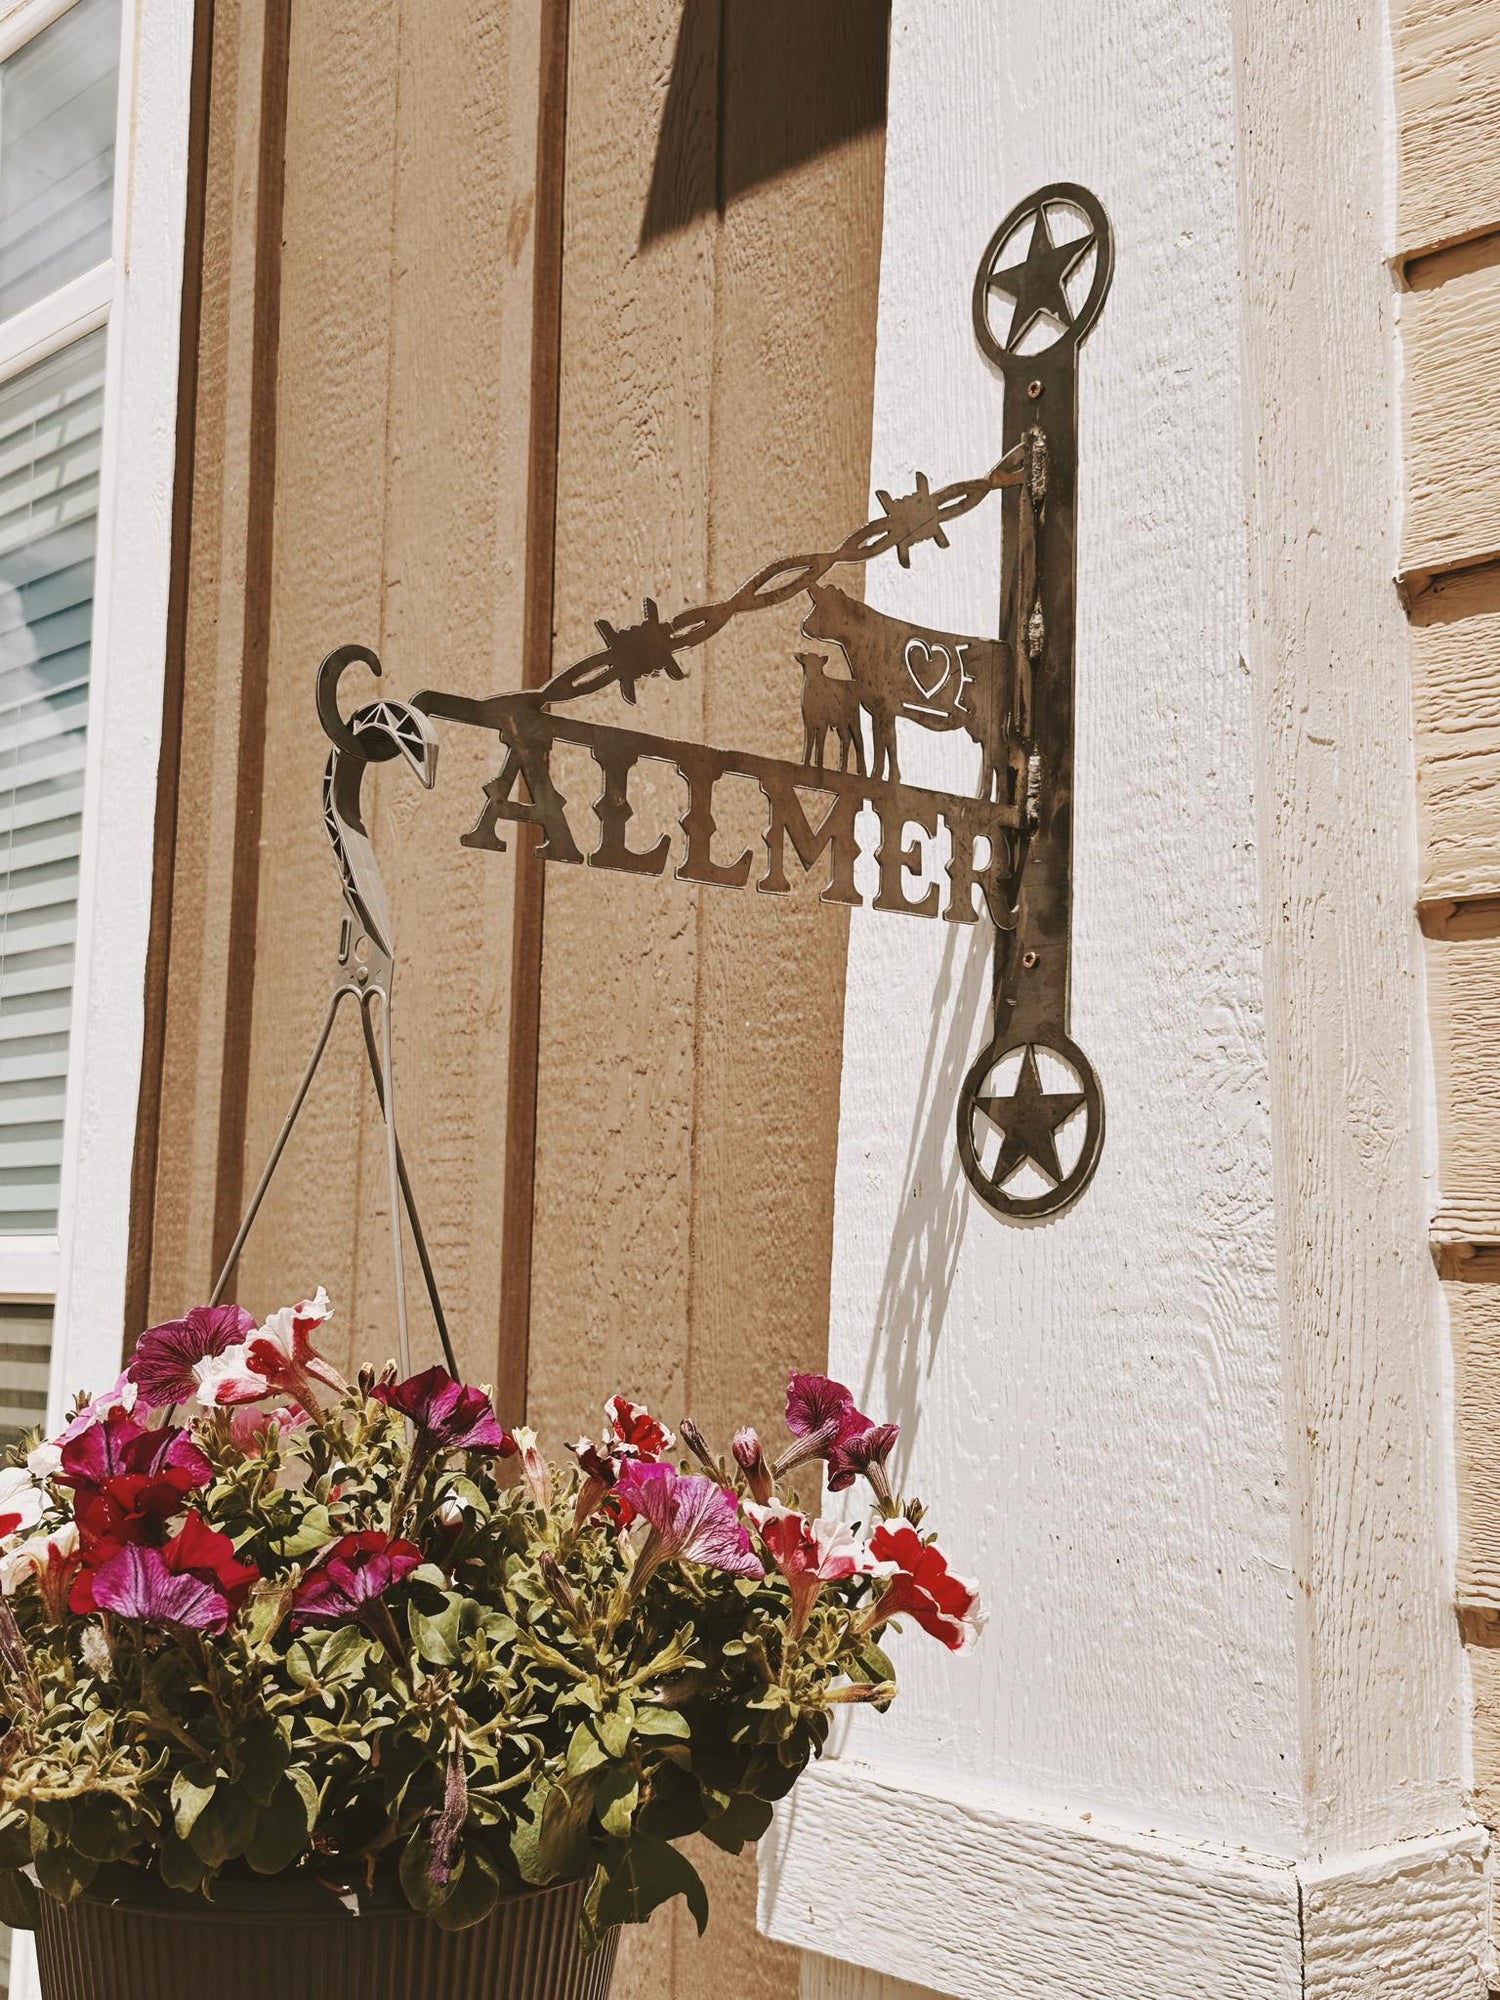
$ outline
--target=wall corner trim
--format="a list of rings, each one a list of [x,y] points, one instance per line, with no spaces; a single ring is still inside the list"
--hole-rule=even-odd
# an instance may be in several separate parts
[[[930,1790],[847,1760],[830,1759],[808,1772],[779,1812],[762,1848],[759,1925],[772,1939],[966,2000],[1062,2000],[1102,1977],[1115,2000],[1197,2000],[1210,1991],[1243,2000],[1295,2000],[1363,1990],[1400,1993],[1403,2000],[1472,2000],[1486,1992],[1483,1963],[1489,1835],[1473,1821],[1395,1845],[1327,1855],[1306,1861],[1168,1838],[1040,1809],[988,1788]]]

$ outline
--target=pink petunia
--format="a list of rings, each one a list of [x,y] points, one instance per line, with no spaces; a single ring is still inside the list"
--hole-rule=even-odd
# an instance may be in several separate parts
[[[831,1449],[874,1428],[872,1421],[858,1410],[848,1386],[823,1376],[794,1370],[789,1372],[785,1420],[796,1441],[779,1455],[774,1468],[778,1476],[809,1460],[828,1457]]]
[[[769,1554],[788,1583],[792,1600],[791,1637],[800,1636],[822,1584],[872,1572],[876,1564],[846,1523],[809,1519],[801,1513],[775,1501],[765,1505],[751,1503],[745,1508]]]
[[[964,1651],[976,1641],[986,1619],[979,1604],[977,1585],[950,1572],[945,1558],[933,1543],[924,1541],[908,1522],[881,1523],[870,1536],[869,1553],[880,1564],[894,1566],[888,1585],[863,1620],[866,1629],[874,1629],[894,1617],[907,1615],[951,1650]]]
[[[196,1364],[218,1357],[255,1330],[255,1318],[238,1305],[194,1306],[182,1318],[151,1327],[141,1334],[125,1374],[137,1387],[140,1402],[150,1410],[189,1401],[197,1392]]]
[[[733,1496],[711,1478],[681,1474],[667,1463],[629,1461],[621,1469],[616,1490],[647,1523],[649,1533],[637,1554],[630,1587],[638,1590],[661,1563],[670,1560],[695,1563],[752,1579],[764,1576],[764,1568],[752,1552],[748,1531],[740,1519]]]
[[[247,1457],[264,1456],[269,1441],[281,1438],[308,1420],[305,1412],[295,1406],[259,1407],[249,1404],[233,1406],[229,1419],[229,1430],[232,1443]]]
[[[633,1460],[653,1462],[674,1443],[673,1433],[644,1407],[617,1393],[604,1404],[604,1436],[600,1445],[585,1436],[567,1447],[579,1464],[583,1479],[575,1506],[574,1527],[579,1529],[602,1505],[618,1529],[628,1526],[635,1512],[618,1491],[617,1484],[622,1465]]]
[[[141,1620],[169,1623],[214,1633],[224,1631],[232,1608],[259,1573],[236,1559],[230,1540],[190,1513],[181,1532],[162,1548],[130,1543],[92,1574],[92,1606]]]
[[[96,1606],[137,1620],[176,1624],[193,1629],[216,1633],[224,1631],[229,1617],[228,1599],[212,1584],[188,1574],[176,1574],[168,1569],[160,1549],[133,1544],[126,1546],[93,1576],[93,1598]]]
[[[866,1429],[845,1435],[827,1448],[828,1486],[831,1491],[841,1491],[850,1486],[859,1475],[866,1477],[879,1500],[890,1499],[890,1487],[885,1471],[885,1464],[899,1436],[899,1427],[894,1424],[870,1424]]]
[[[336,1623],[357,1617],[364,1606],[376,1600],[418,1566],[422,1560],[420,1550],[410,1541],[394,1539],[378,1529],[347,1535],[331,1546],[294,1592],[293,1627],[309,1623]]]
[[[313,1347],[311,1333],[331,1316],[332,1308],[321,1286],[313,1298],[279,1310],[248,1338],[195,1365],[198,1400],[212,1408],[261,1402],[275,1395],[287,1396],[316,1416],[321,1410],[323,1393],[345,1394],[347,1383]]]
[[[174,1477],[184,1491],[206,1484],[212,1477],[212,1464],[184,1428],[170,1427],[146,1430],[121,1408],[91,1424],[61,1444],[59,1467],[53,1476],[57,1484],[82,1489],[102,1487],[109,1480],[126,1474],[147,1478]]]
[[[376,1383],[374,1397],[410,1419],[417,1433],[416,1448],[424,1457],[459,1450],[488,1450],[503,1457],[515,1454],[518,1444],[498,1422],[486,1390],[458,1383],[442,1366],[434,1366],[400,1384]]]
[[[745,1475],[753,1500],[760,1505],[766,1505],[772,1500],[774,1489],[773,1475],[766,1459],[761,1439],[754,1427],[745,1427],[735,1432],[732,1441],[732,1453],[738,1465]]]

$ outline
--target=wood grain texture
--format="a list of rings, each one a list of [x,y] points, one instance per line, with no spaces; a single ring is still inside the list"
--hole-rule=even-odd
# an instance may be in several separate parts
[[[1492,1282],[1448,1284],[1447,1290],[1455,1365],[1455,1463],[1459,1513],[1459,1543],[1456,1586],[1459,1605],[1500,1613],[1500,1445],[1494,1413],[1500,1405],[1500,1289]],[[1479,1781],[1492,1787],[1500,1780],[1500,1769],[1485,1769],[1476,1740],[1475,1767]]]
[[[1449,1408],[1442,1304],[1426,1241],[1431,1168],[1422,1109],[1428,1079],[1419,940],[1410,917],[1417,887],[1406,628],[1388,583],[1396,547],[1393,417],[1396,371],[1382,176],[1385,99],[1384,21],[1370,12],[1234,0],[1240,78],[1247,433],[1255,439],[1250,486],[1249,654],[1256,693],[1256,795],[1286,1411],[1292,1474],[1304,1837],[1311,1852],[1418,1838],[1463,1817],[1464,1688],[1449,1595]],[[1295,34],[1302,60],[1285,60]]]
[[[1425,904],[1500,897],[1500,569],[1486,568],[1437,579],[1412,605],[1411,647],[1417,767],[1420,846],[1419,896]]]
[[[1397,0],[1391,11],[1398,163],[1397,246],[1400,255],[1411,256],[1500,226],[1500,164],[1493,139],[1500,116],[1500,21],[1490,0]]]
[[[1430,941],[1426,948],[1428,1011],[1432,1037],[1438,1114],[1440,1199],[1433,1219],[1433,1236],[1439,1242],[1500,1243],[1500,1195],[1496,1186],[1496,1148],[1500,1141],[1500,1089],[1494,1062],[1495,1025],[1500,1019],[1500,940],[1489,938],[1465,941]]]
[[[193,442],[183,643],[172,811],[170,876],[157,892],[162,1008],[149,1217],[137,1226],[136,1316],[141,1323],[178,1311],[212,1282],[222,1197],[225,1116],[238,1128],[243,1085],[225,1060],[243,987],[234,969],[235,887],[247,852],[254,857],[259,813],[259,767],[242,782],[241,748],[258,727],[264,690],[264,615],[271,582],[262,522],[269,524],[274,472],[274,395],[281,218],[282,103],[285,89],[286,9],[276,0],[216,0],[207,128]]]
[[[1500,488],[1493,442],[1497,418],[1495,382],[1500,381],[1500,266],[1489,257],[1427,289],[1410,291],[1402,300],[1401,323],[1404,366],[1403,406],[1406,492],[1399,568],[1412,588],[1418,587],[1433,573],[1492,560],[1500,551]]]
[[[299,8],[278,75],[267,70],[267,19],[253,0],[223,0],[216,40],[202,374],[185,689],[185,765],[179,806],[151,1305],[162,1313],[203,1292],[310,1050],[328,983],[340,901],[318,818],[324,744],[312,721],[312,670],[329,645],[357,637],[382,652],[392,693],[434,683],[477,694],[520,681],[533,479],[531,408],[541,10],[462,5],[439,10]],[[519,1409],[525,1383],[498,1343],[513,873],[457,846],[493,763],[488,744],[456,731],[444,742],[437,796],[421,798],[408,773],[380,772],[369,786],[372,827],[392,895],[400,954],[396,1012],[398,1092],[408,1157],[463,1361]],[[324,1280],[339,1301],[343,1356],[387,1352],[393,1340],[382,1137],[352,1015],[345,1017],[236,1281],[257,1306]],[[285,194],[268,209],[261,187],[284,122]],[[255,509],[275,528],[267,574],[254,574]],[[433,1347],[418,1280],[409,1286],[419,1353]],[[276,262],[280,312],[266,316],[267,260]],[[270,402],[252,389],[269,364]]]
[[[885,10],[847,0],[822,7],[656,3],[630,11],[574,0],[571,28],[556,592],[558,662],[589,649],[596,616],[626,624],[648,591],[667,613],[731,589],[773,555],[839,537],[866,509],[882,160],[878,125],[779,172],[789,126],[803,131],[837,100],[882,95]],[[825,1350],[845,925],[805,894],[780,902],[552,867],[546,876],[529,1415],[553,1439],[596,1427],[601,1396],[616,1385],[696,1420],[722,1442],[733,1423],[773,1421],[789,1361],[817,1366]],[[691,661],[688,681],[643,689],[640,713],[662,732],[792,755],[801,743],[791,620],[727,633]],[[624,2000],[701,1992],[706,1951],[730,1952],[744,1993],[769,2000],[795,1991],[795,1960],[753,1936],[754,1865],[698,1848],[715,1910],[707,1947],[678,1910],[624,1945],[616,1982]],[[643,769],[631,781],[642,827],[671,810],[672,776]],[[651,212],[678,218],[672,229],[647,229]]]
[[[1479,2000],[1484,1993],[1486,1840],[1473,1826],[1366,1852],[1295,1864],[1247,1851],[1168,1841],[1077,1815],[1045,1814],[953,1782],[942,1791],[840,1761],[817,1769],[776,1817],[761,1921],[805,1949],[802,2000],[922,2000],[927,1991],[984,2000],[1000,1995],[1066,2000],[1096,1989],[1129,2000],[1348,2000],[1367,1995],[1398,2000]],[[907,1860],[900,1888],[868,1865],[868,1832],[880,1826]]]

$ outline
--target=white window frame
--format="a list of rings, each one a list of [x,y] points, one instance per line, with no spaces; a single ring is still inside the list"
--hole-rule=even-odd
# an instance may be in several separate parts
[[[0,1237],[0,1300],[55,1304],[47,1419],[55,1425],[78,1386],[105,1387],[118,1373],[126,1283],[131,1180],[144,1030],[144,986],[149,933],[172,549],[172,516],[195,8],[192,0],[123,0],[111,258],[0,324],[0,384],[101,326],[108,329],[74,979],[56,1237]],[[0,0],[0,62],[11,56],[79,0]],[[13,1939],[10,2000],[32,2000],[37,1990],[31,1939],[22,1932]]]

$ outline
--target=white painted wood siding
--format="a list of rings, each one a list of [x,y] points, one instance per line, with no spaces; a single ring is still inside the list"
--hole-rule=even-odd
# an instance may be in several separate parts
[[[1068,1216],[1027,1228],[991,1220],[962,1181],[951,1130],[958,1083],[983,1037],[988,941],[854,916],[849,960],[830,1362],[871,1410],[903,1423],[903,1449],[955,1565],[980,1574],[992,1621],[977,1653],[955,1662],[915,1634],[899,1647],[904,1695],[889,1717],[861,1714],[780,1821],[762,1871],[762,1924],[807,1949],[806,2000],[888,2000],[891,1981],[1014,2000],[1105,1990],[1146,2000],[1315,1993],[1451,2000],[1481,1992],[1483,1839],[1468,1822],[1462,1655],[1454,1622],[1446,1332],[1427,1240],[1430,1111],[1415,927],[1414,797],[1405,632],[1394,592],[1396,488],[1386,29],[1381,12],[1284,0],[1209,0],[1186,15],[1148,0],[895,0],[874,465],[877,485],[967,474],[997,452],[1002,391],[974,348],[967,307],[977,257],[1003,213],[1040,183],[1077,178],[1103,198],[1117,235],[1115,288],[1081,356],[1073,1034],[1101,1073],[1109,1127],[1097,1180]],[[869,589],[880,608],[959,630],[994,630],[998,593],[996,524],[982,515]],[[912,735],[901,758],[915,780],[961,786],[971,774],[954,739]]]

